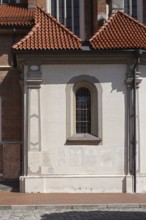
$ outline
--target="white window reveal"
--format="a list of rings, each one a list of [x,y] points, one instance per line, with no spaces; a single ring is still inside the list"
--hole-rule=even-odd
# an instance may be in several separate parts
[[[68,28],[83,39],[84,37],[84,0],[48,0],[47,3],[47,11],[53,16],[56,18]]]

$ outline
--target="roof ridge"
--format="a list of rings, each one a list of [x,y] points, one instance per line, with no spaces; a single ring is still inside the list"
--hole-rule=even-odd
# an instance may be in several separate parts
[[[91,41],[99,35],[106,27],[114,18],[118,16],[118,14],[120,14],[128,18],[128,19],[133,21],[138,25],[144,28],[145,30],[146,28],[146,26],[142,24],[138,21],[127,14],[121,11],[118,11],[110,17],[109,18],[105,24],[89,39],[89,43]]]
[[[44,15],[45,13],[45,16],[49,17],[53,22],[57,23],[57,25],[62,27],[65,31],[74,37],[81,42],[82,42],[82,39],[80,38],[76,35],[64,25],[60,22],[54,17],[49,13],[43,10],[41,7],[37,6],[36,10],[35,13],[36,11],[35,15],[35,19],[36,19],[37,13],[37,9],[39,9]]]

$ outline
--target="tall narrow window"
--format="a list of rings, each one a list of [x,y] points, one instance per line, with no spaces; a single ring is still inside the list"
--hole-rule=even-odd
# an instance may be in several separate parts
[[[15,4],[20,3],[20,0],[0,0],[0,4]]]
[[[82,87],[78,89],[76,93],[76,133],[91,133],[91,95],[89,89],[85,88],[86,87]]]
[[[83,11],[84,5],[84,0],[50,0],[50,3],[47,3],[47,11],[49,12],[62,23],[68,28],[72,31],[77,35],[83,38],[84,33],[84,14],[83,16],[84,10]]]
[[[125,13],[129,14],[131,16],[136,19],[137,19],[137,0],[124,0],[124,9]]]
[[[0,0],[1,5],[2,4],[9,3],[11,2],[8,0]]]

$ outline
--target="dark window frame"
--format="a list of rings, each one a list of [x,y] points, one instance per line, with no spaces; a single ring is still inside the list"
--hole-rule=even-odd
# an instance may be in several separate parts
[[[85,87],[80,87],[76,92],[76,133],[87,133],[91,134],[91,93],[89,89]]]

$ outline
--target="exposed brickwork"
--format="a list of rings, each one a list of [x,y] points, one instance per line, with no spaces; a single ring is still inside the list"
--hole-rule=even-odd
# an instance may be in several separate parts
[[[99,29],[104,23],[106,19],[106,12],[107,14],[106,9],[106,0],[100,0],[98,1],[97,2],[97,20],[98,20],[97,24],[96,29]]]
[[[98,20],[103,18],[106,14],[106,0],[101,0],[97,1],[97,9],[98,11],[97,10],[98,16]]]
[[[28,0],[28,8],[36,7],[37,5],[37,0]]]
[[[88,21],[87,23],[88,19],[89,18],[86,18],[87,20],[85,23],[87,24],[87,27],[86,27],[88,31],[91,35],[87,34],[88,38],[92,35],[103,25],[105,17],[106,17],[106,0],[93,0],[93,4],[92,6],[90,2],[91,7],[93,7],[93,11],[91,10],[92,11],[90,23],[90,26],[88,26]],[[89,7],[88,5],[85,5],[86,9],[87,12]]]
[[[46,9],[46,0],[37,0],[37,6],[38,6],[44,9],[45,11]]]
[[[5,141],[11,141],[22,140],[22,94],[19,82],[20,78],[19,72],[18,74],[16,70],[12,70],[8,71],[0,71],[1,84],[0,87],[0,94],[2,101],[2,140]]]
[[[46,9],[46,0],[28,0],[28,7],[30,8],[38,6],[44,9]]]
[[[6,30],[1,33],[0,38],[0,91],[1,103],[1,107],[2,113],[1,111],[2,134],[2,138],[1,142],[5,141],[11,143],[17,141],[22,141],[22,131],[23,127],[22,122],[22,92],[20,86],[20,73],[18,73],[16,69],[12,68],[4,68],[7,66],[13,66],[13,58],[11,46],[16,42],[20,40],[23,37],[22,34],[17,36],[12,32],[10,32],[7,28],[7,33]],[[4,158],[6,158],[6,152],[3,151],[5,145],[1,144],[0,147],[0,173],[3,173],[3,176],[0,177],[0,181],[8,177],[8,173],[3,171],[7,171],[6,167],[7,167],[5,162],[4,164]],[[18,161],[19,167],[19,169],[17,169],[17,176],[15,173],[15,176],[11,176],[11,178],[16,178],[21,172],[20,161],[22,161],[22,159]],[[15,163],[10,163],[13,161],[9,161],[8,164],[11,164],[11,168],[12,166],[16,171],[15,167]],[[17,158],[17,157],[16,153],[12,151],[12,158]],[[13,147],[13,143],[8,146],[8,149]],[[22,153],[22,145],[19,146],[21,146],[20,150]]]
[[[0,66],[7,66],[12,64],[11,48],[11,46],[13,43],[13,36],[11,35],[5,34],[1,34],[0,37]]]

